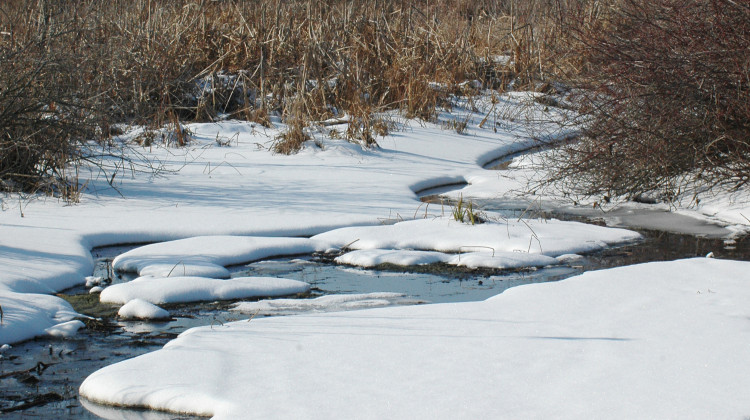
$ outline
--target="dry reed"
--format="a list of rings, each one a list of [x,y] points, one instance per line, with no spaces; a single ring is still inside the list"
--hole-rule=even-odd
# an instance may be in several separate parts
[[[252,120],[268,126],[271,114],[281,115],[290,129],[279,137],[274,150],[285,154],[298,150],[308,124],[334,117],[348,117],[351,123],[346,137],[367,146],[376,144],[374,137],[386,127],[374,115],[383,110],[401,109],[407,117],[434,119],[436,106],[464,80],[479,80],[484,87],[500,90],[536,86],[575,61],[568,56],[553,60],[564,40],[559,24],[564,9],[588,4],[588,0],[476,1],[462,0],[398,1],[333,0],[322,2],[310,0],[228,1],[190,0],[6,0],[0,8],[0,189],[33,189],[50,180],[62,181],[61,170],[80,157],[81,142],[108,137],[113,124],[125,122],[160,127],[188,120],[202,121],[229,118]]]

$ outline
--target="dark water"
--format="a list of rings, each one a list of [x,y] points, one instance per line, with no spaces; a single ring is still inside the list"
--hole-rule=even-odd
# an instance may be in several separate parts
[[[328,257],[317,256],[275,259],[230,268],[234,275],[276,276],[306,281],[312,285],[312,292],[304,297],[346,293],[393,292],[402,293],[412,301],[435,302],[477,301],[493,296],[508,288],[523,284],[560,280],[584,271],[645,262],[703,256],[712,251],[717,258],[750,260],[750,238],[746,237],[735,240],[714,239],[642,229],[645,239],[640,242],[595,253],[565,265],[533,270],[502,272],[490,270],[471,270],[439,265],[415,268],[405,272],[403,267],[385,267],[375,270],[334,265]],[[113,318],[102,322],[91,322],[74,337],[65,339],[37,339],[16,345],[2,353],[0,360],[0,412],[3,418],[100,418],[83,407],[77,396],[78,385],[91,373],[104,366],[158,349],[181,332],[194,326],[213,325],[249,318],[242,314],[230,311],[231,302],[208,302],[188,305],[165,305],[174,318],[168,322],[119,321]],[[133,276],[111,273],[108,261],[129,247],[94,249],[94,257],[98,259],[96,275],[113,277],[112,282],[129,281]],[[188,418],[171,414],[95,407],[93,411],[108,410],[121,418]],[[71,289],[67,294],[86,294],[86,288]]]

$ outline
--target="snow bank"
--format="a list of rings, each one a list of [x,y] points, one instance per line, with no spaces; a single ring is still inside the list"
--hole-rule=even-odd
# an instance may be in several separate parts
[[[133,299],[128,302],[119,309],[118,316],[125,319],[153,319],[157,320],[162,319],[167,319],[170,317],[169,312],[153,304],[142,299]]]
[[[368,267],[374,267],[385,263],[403,266],[428,264],[441,262],[453,265],[477,268],[515,269],[521,268],[540,267],[559,264],[559,259],[543,255],[523,252],[472,252],[456,254],[449,254],[431,251],[395,250],[368,249],[353,251],[340,256],[335,259],[336,263]],[[469,249],[478,247],[465,247]]]
[[[140,276],[163,277],[178,276],[187,277],[185,276],[198,277],[221,278],[229,278],[230,274],[229,270],[222,266],[208,262],[194,261],[181,261],[166,263],[146,263],[137,271]]]
[[[535,284],[512,288],[485,302],[397,307],[340,313],[268,318],[189,330],[156,352],[108,366],[90,375],[79,388],[83,397],[103,403],[212,415],[218,419],[251,416],[261,418],[572,418],[744,418],[750,410],[750,402],[740,396],[750,388],[749,263],[703,258],[641,265],[591,272],[555,283]]]
[[[370,267],[385,263],[404,265],[426,264],[440,262],[461,266],[512,269],[553,265],[559,262],[553,257],[565,254],[596,251],[613,244],[632,241],[641,237],[633,231],[606,228],[574,222],[527,220],[511,220],[473,225],[457,222],[445,216],[401,222],[391,225],[341,228],[317,235],[311,239],[303,238],[225,236],[205,236],[148,245],[134,249],[115,258],[113,265],[117,270],[136,271],[145,276],[164,277],[170,276],[193,277],[229,277],[229,273],[223,266],[256,260],[273,256],[304,254],[340,247],[359,249],[335,259],[339,263]],[[454,255],[421,250],[434,250],[458,253]]]
[[[472,98],[473,106],[455,106],[452,114],[441,113],[436,124],[395,119],[398,129],[378,140],[379,148],[367,151],[342,139],[333,139],[320,132],[312,133],[321,148],[308,141],[297,156],[274,155],[270,148],[276,135],[285,129],[282,123],[269,130],[247,121],[189,124],[193,140],[187,148],[171,148],[156,143],[148,148],[135,147],[122,151],[134,165],[126,165],[109,149],[98,161],[78,167],[81,183],[87,185],[75,206],[47,196],[0,195],[0,291],[51,294],[87,281],[94,267],[90,252],[92,247],[117,244],[152,243],[201,236],[205,238],[133,253],[121,266],[157,277],[172,276],[227,277],[225,266],[271,256],[320,250],[316,242],[298,238],[291,239],[220,239],[214,235],[269,237],[310,236],[344,226],[365,225],[442,213],[433,205],[426,211],[414,194],[415,190],[464,180],[494,196],[506,191],[510,199],[526,200],[511,192],[524,182],[477,168],[480,164],[539,143],[534,138],[551,138],[560,127],[555,123],[527,126],[527,122],[562,118],[563,111],[533,102],[533,94],[513,93],[501,96],[494,105],[489,94]],[[432,249],[456,252],[458,247],[492,244],[496,252],[520,250],[550,256],[565,252],[585,252],[610,243],[605,230],[579,234],[589,228],[558,224],[558,233],[534,225],[535,238],[524,226],[509,224],[509,234],[470,243],[458,235],[460,227],[446,241],[436,240],[449,229],[441,228],[432,233],[437,239],[426,238],[427,224],[416,242],[401,238],[397,248]],[[349,231],[329,235],[340,247],[356,239],[373,241],[367,248],[390,248],[379,232],[375,238],[362,238],[359,232]],[[445,129],[445,120],[467,121],[466,136]],[[746,201],[736,200],[732,216],[744,224]],[[27,316],[37,316],[36,325],[45,325],[51,316],[33,306]],[[7,306],[23,307],[24,301],[6,293]],[[114,140],[108,148],[133,138],[135,131]],[[232,138],[230,147],[218,147],[216,140]],[[38,327],[16,337],[44,334]],[[724,198],[710,204],[718,214]],[[554,234],[549,246],[542,231]],[[4,320],[5,327],[19,320],[15,318]],[[479,125],[485,119],[499,123]],[[447,249],[432,247],[437,242]],[[499,238],[507,236],[499,248]]]
[[[450,259],[450,255],[441,252],[431,251],[397,250],[369,249],[361,250],[352,251],[335,258],[335,262],[342,264],[353,265],[365,267],[373,267],[382,264],[392,264],[402,266],[434,264],[432,263],[446,262]]]
[[[133,271],[143,275],[151,275],[159,277],[166,277],[170,275],[211,277],[216,278],[229,278],[229,273],[224,267],[275,256],[306,254],[325,249],[325,247],[316,241],[304,238],[254,237],[222,235],[224,236],[202,236],[142,246],[120,255],[113,262],[114,269],[124,271]]]
[[[310,299],[272,299],[253,302],[240,302],[233,305],[232,311],[253,315],[271,315],[288,314],[302,312],[327,312],[360,309],[401,304],[409,304],[424,303],[415,300],[406,298],[404,294],[388,292],[373,292],[375,293],[352,294],[328,295]]]
[[[75,335],[77,331],[85,326],[83,322],[79,320],[72,320],[70,321],[63,322],[45,329],[45,333],[50,336],[55,337],[63,338],[68,337]]]
[[[552,257],[568,253],[584,253],[602,249],[610,245],[640,239],[641,235],[635,232],[622,229],[608,228],[575,222],[552,220],[511,220],[474,225],[458,222],[446,217],[439,217],[406,221],[389,225],[341,228],[317,235],[312,238],[319,241],[333,243],[353,249],[400,249],[433,250],[447,252],[490,250],[495,252],[543,254]]]
[[[3,216],[9,216],[6,211],[0,211],[0,290],[7,290],[20,293],[41,293],[50,294],[84,282],[84,277],[92,273],[94,266],[93,260],[81,237],[69,229],[29,228],[13,223],[3,223]]]
[[[544,157],[550,152],[540,152],[516,157],[507,168],[499,171],[475,170],[464,174],[469,185],[440,193],[445,197],[456,200],[460,197],[477,205],[494,207],[501,203],[509,209],[552,210],[584,217],[603,219],[608,226],[662,230],[677,233],[717,238],[725,238],[750,233],[750,187],[732,192],[719,190],[711,191],[688,184],[671,202],[658,202],[651,204],[628,201],[623,197],[612,197],[605,204],[599,196],[587,197],[562,194],[557,185],[548,185],[540,190],[538,182],[547,176],[549,168],[545,167]],[[535,186],[533,193],[528,193],[529,186]]]
[[[0,290],[0,306],[3,314],[0,326],[0,345],[18,342],[44,335],[57,336],[68,336],[84,325],[80,322],[73,319],[81,316],[65,301],[54,296],[28,293],[17,293]]]
[[[308,283],[288,279],[264,277],[239,277],[224,280],[198,277],[180,277],[156,278],[147,276],[138,278],[129,282],[112,285],[104,289],[100,295],[100,302],[124,304],[134,299],[141,299],[154,304],[175,303],[203,301],[237,299],[253,297],[282,296],[306,292],[310,287]]]
[[[533,267],[541,267],[559,264],[558,259],[544,255],[520,252],[500,252],[496,253],[484,252],[472,252],[452,256],[448,263],[454,265],[472,268],[519,269]]]

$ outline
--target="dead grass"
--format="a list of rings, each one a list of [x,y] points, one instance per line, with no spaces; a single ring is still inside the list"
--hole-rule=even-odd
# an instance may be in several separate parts
[[[387,126],[371,116],[386,110],[400,109],[407,117],[434,120],[436,107],[448,93],[460,91],[458,83],[477,79],[485,87],[501,90],[534,86],[556,74],[574,69],[579,58],[562,54],[558,48],[566,39],[559,29],[563,9],[589,5],[589,0],[531,0],[527,2],[482,0],[376,1],[337,0],[321,2],[311,0],[225,1],[193,0],[70,0],[8,0],[0,4],[0,153],[0,177],[3,189],[34,189],[42,179],[59,178],[60,169],[76,160],[81,140],[105,140],[113,124],[125,122],[161,128],[184,121],[207,121],[228,118],[247,119],[270,127],[270,115],[281,115],[290,130],[280,136],[274,149],[280,153],[293,153],[307,137],[304,128],[314,122],[349,115],[353,122],[345,137],[369,147]],[[185,143],[177,130],[177,143]]]

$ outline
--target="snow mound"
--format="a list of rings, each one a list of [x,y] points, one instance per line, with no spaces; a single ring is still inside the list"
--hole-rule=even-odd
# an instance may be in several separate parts
[[[27,293],[17,293],[0,290],[0,307],[3,313],[3,319],[0,325],[0,345],[18,342],[44,335],[64,336],[68,332],[78,330],[83,324],[73,319],[81,316],[65,301],[55,296]]]
[[[70,320],[72,321],[63,322],[45,329],[45,333],[50,336],[62,338],[74,336],[80,328],[86,327],[82,321],[78,320]]]
[[[89,276],[85,277],[85,286],[89,288],[100,285],[104,282],[103,278],[99,276]]]
[[[441,252],[433,251],[397,250],[369,249],[364,250],[358,250],[346,253],[334,259],[336,263],[360,266],[365,267],[373,267],[382,264],[392,264],[402,266],[421,265],[445,262],[450,259],[450,255]]]
[[[234,304],[230,310],[246,314],[273,315],[307,312],[326,312],[350,310],[404,304],[414,304],[423,302],[405,298],[405,294],[388,292],[373,292],[375,293],[328,295],[310,299],[281,299],[263,300],[256,302],[241,302]]]
[[[471,268],[481,268],[514,269],[532,267],[541,267],[558,264],[558,260],[544,255],[521,252],[471,252],[459,254],[449,254],[433,251],[395,250],[368,249],[352,251],[334,259],[337,263],[367,267],[374,267],[385,263],[404,266],[429,264],[442,262],[443,263]]]
[[[258,418],[404,418],[435,419],[470,418],[613,418],[744,418],[750,410],[750,402],[737,393],[750,388],[750,329],[747,322],[750,317],[750,263],[703,258],[671,262],[652,263],[590,272],[557,282],[519,286],[483,302],[392,307],[358,311],[262,318],[226,324],[220,328],[201,327],[188,330],[160,350],[108,366],[90,375],[78,390],[83,397],[101,403],[212,415],[216,420],[245,417],[249,413]]]
[[[479,248],[496,252],[517,252],[541,254],[553,257],[564,254],[591,252],[602,249],[610,245],[637,240],[642,235],[629,230],[604,227],[580,223],[555,220],[511,220],[473,225],[458,222],[446,217],[412,220],[389,225],[342,228],[316,235],[312,239],[354,249],[400,249],[429,250],[449,252],[475,251]]]
[[[559,264],[555,258],[544,255],[524,252],[499,252],[495,253],[487,252],[472,252],[463,254],[453,255],[448,262],[449,264],[471,268],[518,269],[532,267],[541,267]]]
[[[206,262],[183,262],[181,261],[174,264],[168,263],[152,263],[147,265],[143,265],[138,274],[142,276],[163,277],[177,276],[184,277],[188,276],[193,277],[226,278],[230,278],[230,272],[223,266]]]
[[[227,300],[253,297],[282,296],[306,292],[311,287],[308,283],[288,279],[264,277],[240,277],[223,280],[199,277],[180,277],[158,278],[145,276],[126,283],[112,285],[103,290],[100,295],[100,302],[124,304],[134,299],[142,299],[153,304],[174,303],[219,300]]]
[[[121,307],[118,312],[118,317],[126,319],[152,319],[157,320],[168,319],[170,316],[169,312],[153,304],[142,299],[133,299]]]
[[[221,236],[201,236],[178,240],[152,244],[140,247],[120,255],[114,259],[113,265],[116,270],[138,272],[140,276],[151,275],[158,277],[166,277],[170,275],[221,278],[229,278],[229,273],[224,267],[275,256],[307,254],[320,250],[322,245],[315,241],[305,238],[263,237],[255,237],[223,235]]]

